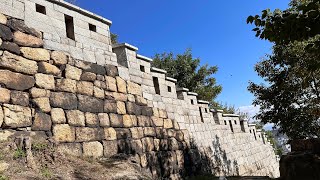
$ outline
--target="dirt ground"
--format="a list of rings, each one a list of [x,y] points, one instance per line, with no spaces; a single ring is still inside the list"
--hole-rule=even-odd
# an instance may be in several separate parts
[[[149,174],[137,164],[131,161],[130,158],[124,156],[115,157],[111,159],[102,159],[94,160],[90,158],[79,158],[65,155],[56,151],[55,148],[47,144],[42,144],[32,145],[32,156],[30,159],[30,150],[29,152],[11,143],[0,143],[0,163],[6,163],[9,165],[4,172],[0,173],[0,180],[41,180],[45,179],[64,180],[103,180],[138,179],[145,180],[152,179],[150,174]]]

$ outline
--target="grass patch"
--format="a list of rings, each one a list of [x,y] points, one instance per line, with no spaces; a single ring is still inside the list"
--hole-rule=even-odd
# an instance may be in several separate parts
[[[42,143],[35,143],[33,144],[32,145],[32,150],[35,151],[43,151],[47,149],[48,148],[48,144]]]
[[[51,179],[53,176],[53,175],[49,168],[46,167],[41,170],[41,175],[47,179]]]
[[[13,154],[13,158],[16,159],[18,159],[26,157],[26,152],[21,148],[19,148],[15,150]]]
[[[9,178],[8,177],[4,175],[0,175],[0,180],[9,180]]]

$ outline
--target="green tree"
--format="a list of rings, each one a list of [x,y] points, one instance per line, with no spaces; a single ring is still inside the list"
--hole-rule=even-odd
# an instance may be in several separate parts
[[[256,117],[264,123],[273,123],[280,128],[280,131],[285,133],[291,139],[320,137],[320,81],[320,51],[319,47],[320,37],[320,12],[319,0],[311,1],[293,1],[288,9],[284,11],[276,10],[273,14],[268,10],[264,10],[261,17],[258,15],[248,17],[248,23],[254,23],[256,27],[252,30],[256,32],[256,36],[274,43],[273,52],[255,66],[256,71],[268,84],[258,84],[251,82],[248,88],[255,96],[254,105],[260,105],[261,110]]]
[[[217,104],[213,101],[222,90],[221,86],[216,84],[216,79],[212,76],[217,72],[218,68],[217,66],[209,66],[208,64],[201,66],[199,58],[193,58],[191,49],[187,49],[183,54],[179,54],[175,56],[173,53],[156,54],[153,61],[152,66],[163,69],[167,71],[169,76],[178,80],[177,85],[180,87],[188,88],[190,91],[198,93],[198,98],[207,101],[212,105]]]
[[[118,35],[113,33],[111,33],[111,43],[113,44],[117,44],[118,42]]]

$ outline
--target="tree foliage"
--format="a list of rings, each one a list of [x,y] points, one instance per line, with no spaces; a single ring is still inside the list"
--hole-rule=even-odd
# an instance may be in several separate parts
[[[261,15],[251,16],[247,19],[249,23],[254,23],[256,27],[252,30],[256,32],[256,36],[274,43],[273,52],[255,66],[256,71],[268,84],[258,84],[251,82],[248,88],[255,96],[254,105],[260,105],[261,110],[257,116],[264,123],[273,123],[280,128],[280,131],[285,133],[289,138],[293,139],[311,137],[319,137],[320,133],[320,60],[320,51],[319,47],[320,37],[320,11],[319,0],[311,1],[296,1],[292,2],[287,10],[283,11],[277,10],[273,13],[268,10],[264,10]]]
[[[198,93],[198,98],[207,101],[209,101],[211,105],[215,104],[214,100],[221,91],[222,87],[216,84],[216,80],[213,76],[218,70],[217,66],[210,66],[206,64],[201,67],[199,58],[193,58],[191,49],[187,49],[183,54],[179,54],[175,56],[173,53],[156,54],[153,61],[152,65],[155,67],[166,70],[169,76],[178,80],[177,86],[187,88],[191,91]]]
[[[111,43],[113,44],[117,44],[118,42],[118,35],[113,33],[111,33]]]

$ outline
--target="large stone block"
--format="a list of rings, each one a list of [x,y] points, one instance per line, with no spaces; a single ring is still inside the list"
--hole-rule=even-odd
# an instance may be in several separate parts
[[[138,124],[138,126],[143,127],[150,127],[152,123],[151,124],[151,120],[150,117],[146,116],[137,116]]]
[[[103,141],[104,151],[104,156],[107,157],[111,157],[117,154],[118,152],[118,147],[117,140],[112,140],[114,141]]]
[[[63,52],[58,51],[54,51],[51,53],[51,57],[54,63],[54,64],[59,65],[63,65],[67,64],[68,60],[68,59],[65,53]]]
[[[50,97],[51,92],[49,90],[41,89],[33,87],[34,88],[30,89],[30,93],[32,98],[37,98],[46,97]]]
[[[26,58],[37,61],[49,61],[50,59],[50,54],[48,50],[40,48],[36,48],[22,47],[21,50],[22,55]]]
[[[94,97],[102,99],[106,98],[105,97],[105,91],[102,89],[95,86],[93,88]]]
[[[129,140],[125,139],[122,139],[118,140],[118,153],[131,154],[132,154],[131,142]]]
[[[4,123],[6,127],[13,128],[27,127],[32,125],[32,113],[30,108],[16,105],[3,104],[4,118]]]
[[[5,51],[0,62],[0,67],[3,67],[14,71],[23,73],[33,75],[37,73],[38,69],[37,63],[34,61],[28,60],[20,56],[18,56],[7,51]]]
[[[45,97],[43,98],[39,98],[33,99],[33,101],[39,109],[43,112],[49,113],[51,110],[51,108],[49,98]]]
[[[100,99],[93,97],[81,95],[78,95],[79,102],[78,109],[84,112],[100,113],[104,112],[104,101]]]
[[[22,74],[16,73],[6,70],[0,70],[0,83],[4,84],[7,88],[24,91],[23,90],[29,89],[34,86],[35,82],[35,79],[31,76],[24,75]]]
[[[124,102],[118,101],[117,102],[117,113],[120,114],[126,114],[126,106]]]
[[[128,83],[127,81],[127,90],[129,94],[138,95],[142,96],[140,95],[142,95],[141,87],[140,85],[129,81]]]
[[[106,90],[113,91],[111,92],[116,92],[117,90],[117,88],[116,79],[110,76],[105,76],[106,84]]]
[[[117,138],[117,133],[115,129],[110,127],[111,128],[104,128],[104,139],[107,140],[116,140]]]
[[[123,117],[120,115],[111,113],[109,114],[110,118],[110,123],[112,127],[123,127]]]
[[[151,127],[144,127],[144,135],[147,137],[155,137],[156,135],[156,133],[155,128]]]
[[[32,28],[30,28],[27,26],[25,24],[23,20],[13,19],[13,18],[9,20],[8,19],[7,25],[12,29],[15,31],[19,31],[24,32],[24,33],[33,35],[33,36],[41,38],[42,36],[41,32],[38,31]]]
[[[96,141],[92,142],[84,142],[83,145],[83,155],[87,157],[91,157],[96,158],[102,157],[104,152],[103,150],[103,146],[100,142]]]
[[[97,77],[96,74],[95,74],[91,72],[83,72],[80,79],[83,81],[89,81],[94,82],[95,81]]]
[[[58,151],[64,154],[69,155],[76,157],[78,157],[82,156],[82,147],[80,143],[62,143],[64,144],[59,144],[57,148]]]
[[[141,106],[147,106],[147,100],[141,96],[135,96],[135,100],[136,104],[137,104]]]
[[[124,127],[128,128],[133,127],[133,123],[130,115],[124,115],[123,118],[123,123]]]
[[[173,124],[171,119],[164,119],[164,128],[167,129],[173,128]]]
[[[1,13],[0,14],[0,24],[5,24],[3,25],[7,24],[7,17]]]
[[[163,119],[158,117],[153,116],[152,118],[151,116],[152,121],[154,126],[159,127],[163,127],[164,123]]]
[[[111,65],[106,65],[105,68],[106,68],[106,72],[108,76],[115,77],[119,75],[118,70],[119,69],[115,66]]]
[[[146,151],[147,152],[153,151],[154,149],[154,142],[153,138],[149,137],[146,137],[141,139],[142,143],[143,144]]]
[[[21,46],[33,47],[37,48],[38,47],[42,47],[44,43],[43,44],[43,40],[37,37],[32,36],[21,32],[20,31],[16,31],[13,35],[13,41],[17,44]]]
[[[75,140],[75,128],[70,126],[67,124],[56,124],[58,125],[54,125],[53,128],[52,133],[53,131],[53,139],[58,142],[74,142]]]
[[[132,138],[135,139],[140,139],[144,137],[143,128],[141,127],[133,127],[135,128],[130,128]]]
[[[68,124],[69,124],[73,126],[85,126],[85,117],[84,113],[78,110],[71,110],[66,112],[67,116]]]
[[[84,70],[88,72],[91,72],[96,74],[105,75],[106,73],[106,71],[104,67],[100,65],[84,61],[78,60],[75,61],[75,66]]]
[[[132,140],[131,142],[131,146],[132,152],[133,154],[137,153],[140,154],[146,151],[143,149],[145,148],[142,143],[141,140]]]
[[[110,122],[109,115],[106,113],[99,113],[98,115],[99,123],[101,127],[109,127],[110,126]]]
[[[121,78],[118,76],[116,78],[118,90],[118,92],[123,93],[125,93],[126,95],[127,91],[127,86],[126,81]]]
[[[99,126],[99,122],[98,115],[97,115],[93,113],[87,113],[89,112],[85,113],[86,122],[86,126],[92,127],[96,127]]]
[[[24,92],[20,91],[11,91],[11,95],[8,97],[11,97],[11,103],[17,105],[25,106],[29,106],[29,93]]]
[[[153,114],[153,109],[150,107],[145,106],[141,106],[141,114],[147,116],[152,116]]]
[[[91,96],[93,96],[93,83],[91,82],[83,81],[79,81],[77,84],[77,93],[86,95]]]
[[[59,91],[63,91],[67,92],[76,93],[77,89],[77,82],[76,80],[68,79],[57,79],[56,82],[56,89]]]
[[[117,104],[115,100],[105,100],[104,103],[104,112],[111,113],[116,113],[117,111]]]
[[[82,79],[81,78],[82,72],[82,70],[73,66],[67,64],[66,66],[65,73],[65,77],[69,79],[78,80]]]
[[[62,108],[68,110],[77,109],[77,105],[78,103],[76,95],[70,93],[56,92],[52,92],[50,98],[50,103],[52,107]]]
[[[38,68],[38,70],[40,73],[49,74],[57,76],[60,75],[61,72],[59,68],[49,63],[45,62],[39,62],[38,65],[39,70]]]
[[[18,55],[21,53],[20,48],[17,44],[10,42],[3,42],[0,47],[0,49],[8,51],[14,53]]]
[[[126,104],[127,112],[128,114],[135,115],[141,115],[142,111],[141,112],[141,107],[138,105],[132,102],[127,102]]]
[[[77,142],[81,142],[92,141],[99,140],[101,139],[99,129],[97,128],[81,127],[76,127],[76,140]]]
[[[51,118],[53,123],[56,124],[64,124],[68,121],[66,121],[66,117],[63,109],[59,108],[53,108],[51,111]]]
[[[38,87],[50,90],[54,90],[55,89],[55,85],[54,76],[52,75],[48,75],[39,73],[35,75],[36,83],[36,84]]]
[[[31,126],[32,130],[37,131],[51,131],[52,124],[51,117],[48,115],[44,113],[39,112],[37,113],[36,113],[33,123],[32,128]]]
[[[10,90],[4,88],[0,88],[0,103],[8,103],[10,100],[11,94]]]
[[[13,39],[13,34],[10,29],[11,28],[9,28],[6,26],[2,24],[0,24],[0,38],[2,38],[4,40],[9,41]]]

